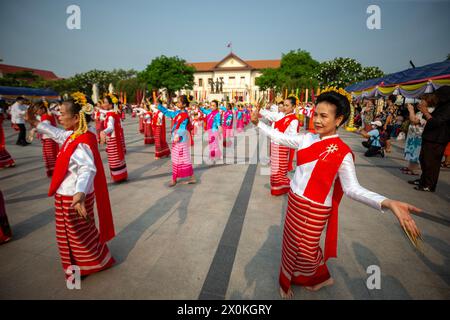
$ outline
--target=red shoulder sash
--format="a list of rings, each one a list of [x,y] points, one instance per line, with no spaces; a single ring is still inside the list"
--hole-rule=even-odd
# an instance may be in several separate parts
[[[339,169],[346,155],[350,152],[354,156],[351,150],[339,137],[335,137],[319,141],[304,149],[299,150],[297,154],[297,164],[300,165],[318,160],[313,170],[308,184],[304,192],[304,196],[309,199],[323,204],[334,182],[332,200],[332,209],[327,226],[324,257],[325,261],[332,257],[337,257],[338,218],[338,208],[343,195],[343,190],[339,178],[335,179]]]
[[[94,160],[97,171],[94,180],[94,189],[99,220],[100,238],[100,242],[106,242],[113,238],[115,234],[108,190],[103,165],[99,151],[96,136],[92,132],[87,132],[72,140],[70,137],[66,140],[61,148],[56,161],[54,173],[51,182],[48,194],[49,196],[53,196],[63,181],[67,173],[71,156],[79,144],[82,143],[87,144],[94,156]]]

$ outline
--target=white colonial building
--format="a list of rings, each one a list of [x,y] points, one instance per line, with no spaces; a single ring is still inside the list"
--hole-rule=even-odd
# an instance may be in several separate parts
[[[194,89],[190,93],[198,101],[217,99],[222,100],[250,102],[255,101],[263,94],[255,84],[255,79],[261,75],[261,70],[267,68],[276,68],[280,67],[280,60],[249,60],[245,61],[234,54],[232,52],[219,62],[207,62],[187,63],[196,69],[194,76]],[[213,81],[214,83],[213,88],[211,82]]]

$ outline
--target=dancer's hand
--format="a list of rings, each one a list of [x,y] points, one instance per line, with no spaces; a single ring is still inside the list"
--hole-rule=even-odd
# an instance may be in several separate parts
[[[422,209],[416,207],[410,204],[394,200],[387,199],[382,202],[382,206],[390,209],[400,222],[401,226],[407,229],[410,233],[416,237],[421,237],[421,234],[415,222],[411,216],[410,212],[414,212],[418,213],[422,212]]]
[[[36,117],[36,115],[33,108],[28,108],[24,115],[24,120],[28,122],[32,127],[36,127],[39,123],[39,122]]]
[[[106,142],[106,133],[103,131],[101,131],[100,134],[100,142],[101,144],[105,144]]]
[[[87,214],[87,212],[85,206],[85,193],[81,192],[78,192],[73,196],[73,200],[71,206],[71,207],[75,209],[81,217],[87,220],[88,219]]]
[[[259,121],[259,110],[257,111],[255,111],[251,113],[251,122],[256,126],[258,125]]]

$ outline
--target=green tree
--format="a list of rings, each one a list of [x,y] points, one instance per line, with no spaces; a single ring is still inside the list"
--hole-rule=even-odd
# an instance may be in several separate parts
[[[360,76],[359,81],[363,81],[376,78],[383,77],[384,75],[383,71],[378,67],[372,67],[364,67],[362,71]]]
[[[281,75],[280,76],[281,80],[285,82],[285,86],[289,89],[294,89],[302,87],[308,87],[312,85],[315,81],[313,77],[316,69],[319,65],[319,63],[311,57],[310,53],[304,50],[290,51],[290,52],[282,55],[280,70]]]
[[[383,76],[385,74],[377,67],[363,67],[356,59],[339,57],[332,60],[321,63],[317,70],[316,77],[322,87],[331,86],[344,87],[357,82],[379,77]]]
[[[1,78],[0,79],[0,85],[4,86],[21,87],[30,87],[34,81],[42,80],[42,78],[41,77],[35,74],[31,71],[29,71],[23,70],[25,71],[21,71],[13,73],[6,74]]]
[[[294,50],[282,55],[280,68],[274,69],[263,69],[261,76],[257,78],[255,83],[263,90],[269,89],[273,89],[277,92],[283,92],[286,88],[290,91],[300,88],[305,88],[314,87],[317,85],[317,81],[314,76],[319,65],[319,63],[311,57],[310,53],[304,50],[298,49],[299,50]]]
[[[194,84],[194,76],[195,68],[187,65],[185,60],[181,59],[177,56],[173,57],[167,57],[163,55],[152,60],[150,64],[143,71],[139,73],[138,78],[147,85],[149,90],[163,89],[167,90],[169,100],[171,99],[176,91],[184,89],[192,89]]]
[[[279,74],[279,69],[274,69],[268,68],[270,69],[264,69],[260,72],[262,72],[261,76],[260,76],[255,79],[255,84],[261,88],[259,89],[264,91],[268,89],[277,88],[277,87],[280,83]]]
[[[140,90],[145,89],[146,85],[145,82],[143,82],[137,77],[121,80],[116,84],[116,89],[121,92],[125,92],[127,96],[127,102],[136,103],[136,94],[137,90]]]

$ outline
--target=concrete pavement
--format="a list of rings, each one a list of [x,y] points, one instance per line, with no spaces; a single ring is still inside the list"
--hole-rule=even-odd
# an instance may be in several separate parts
[[[269,187],[269,176],[260,174],[265,167],[260,164],[237,164],[195,165],[194,170],[198,181],[197,185],[179,185],[174,188],[167,187],[171,176],[170,159],[154,160],[154,146],[144,146],[142,135],[137,133],[137,120],[128,117],[124,124],[128,153],[126,157],[129,174],[129,182],[109,185],[117,237],[108,244],[117,262],[113,268],[90,276],[83,280],[81,290],[67,290],[56,243],[52,199],[46,196],[49,180],[45,175],[40,144],[37,140],[29,147],[15,146],[16,133],[5,123],[8,150],[16,160],[16,168],[0,170],[0,188],[6,197],[6,207],[14,238],[12,242],[0,246],[0,299],[195,299],[199,298],[238,299],[279,299],[277,283],[281,249],[282,226],[287,197],[271,197]],[[395,199],[409,202],[424,209],[425,213],[415,219],[424,236],[424,255],[414,250],[391,213],[381,213],[345,197],[340,206],[338,259],[329,260],[329,267],[336,284],[313,293],[294,286],[295,299],[450,299],[450,170],[441,171],[437,193],[416,192],[406,181],[412,177],[401,174],[399,168],[404,165],[401,142],[394,142],[393,153],[384,158],[364,158],[361,137],[341,130],[341,136],[355,150],[358,179],[364,187]],[[369,290],[366,285],[367,269],[371,265],[378,265],[381,271],[381,289]],[[102,150],[102,156],[106,162],[106,156]]]

